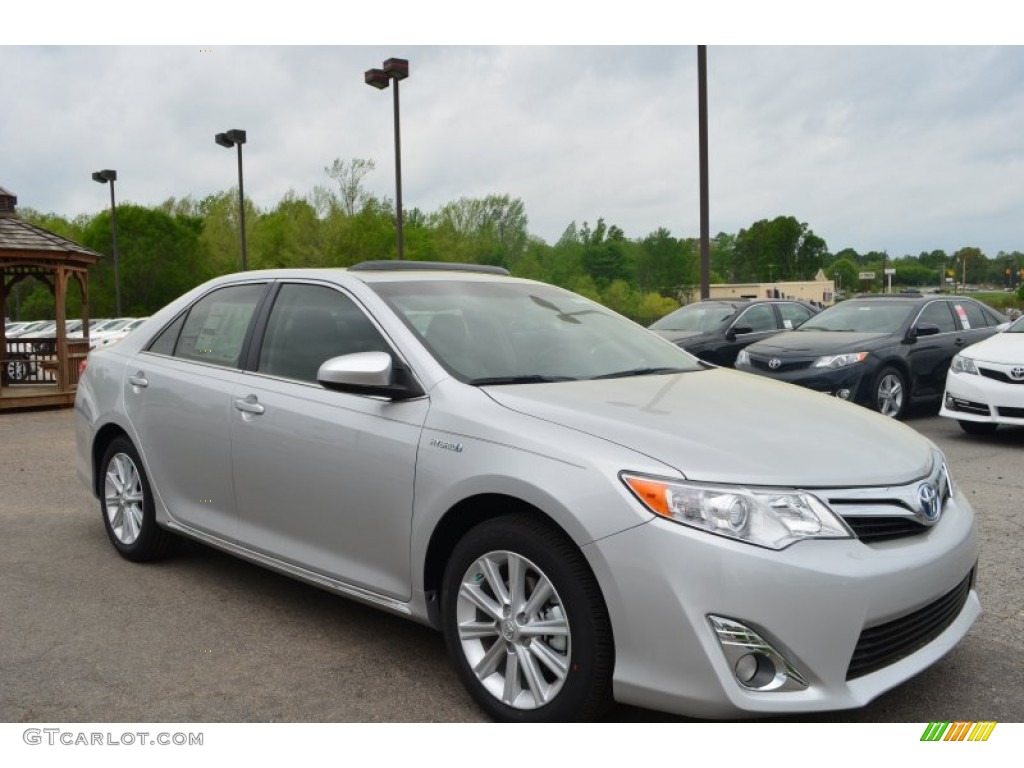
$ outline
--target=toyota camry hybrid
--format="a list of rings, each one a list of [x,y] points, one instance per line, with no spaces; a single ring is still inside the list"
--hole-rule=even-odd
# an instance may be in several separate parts
[[[981,612],[975,588],[977,545],[974,515],[935,445],[901,423],[798,387],[704,364],[676,346],[581,296],[493,268],[408,262],[368,262],[348,269],[251,272],[214,279],[166,306],[120,343],[91,353],[76,396],[78,470],[99,501],[103,524],[115,549],[128,560],[149,561],[170,553],[176,537],[186,537],[440,630],[460,679],[488,715],[501,721],[551,721],[600,717],[612,700],[708,719],[857,708],[935,663],[962,639]]]

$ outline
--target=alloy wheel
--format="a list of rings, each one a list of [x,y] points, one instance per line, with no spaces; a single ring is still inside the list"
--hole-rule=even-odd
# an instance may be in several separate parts
[[[143,516],[144,494],[140,473],[131,457],[124,453],[115,453],[107,464],[104,487],[105,508],[112,532],[119,542],[129,546],[137,540],[142,530]]]

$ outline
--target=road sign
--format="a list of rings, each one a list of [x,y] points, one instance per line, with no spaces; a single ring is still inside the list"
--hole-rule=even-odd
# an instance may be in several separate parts
[[[883,271],[885,275],[895,275],[896,273],[896,269],[894,268],[887,268]]]
[[[864,280],[874,280],[876,277],[876,273],[873,271],[866,272],[859,272],[859,279]]]

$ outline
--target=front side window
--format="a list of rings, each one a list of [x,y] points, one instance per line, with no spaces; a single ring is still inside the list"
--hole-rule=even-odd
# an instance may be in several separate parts
[[[737,328],[742,327],[749,328],[754,332],[761,332],[778,330],[778,327],[774,311],[770,304],[757,304],[745,310],[737,320],[735,324]]]
[[[956,326],[947,301],[936,301],[928,304],[923,310],[917,322],[937,325],[942,333],[952,332],[956,330]]]
[[[306,284],[285,284],[274,301],[261,347],[257,370],[262,373],[308,382],[316,382],[320,366],[328,359],[357,352],[380,351],[391,352],[388,344],[361,309],[345,294],[325,286]]]
[[[244,341],[254,312],[265,290],[265,284],[246,284],[218,289],[205,296],[194,304],[189,311],[173,348],[173,356],[185,359],[233,367],[238,367]],[[162,334],[153,344],[159,348],[162,340]],[[167,329],[168,333],[176,323]]]

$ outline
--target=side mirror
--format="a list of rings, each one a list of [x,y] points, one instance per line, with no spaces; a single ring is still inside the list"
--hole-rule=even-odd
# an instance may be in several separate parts
[[[409,370],[402,364],[395,365],[390,354],[383,352],[360,352],[332,358],[324,362],[318,370],[317,379],[320,384],[328,389],[356,394],[387,397],[394,400],[408,399],[420,396],[424,393],[413,378]]]
[[[752,327],[742,326],[732,326],[726,333],[726,338],[730,341],[734,341],[737,336],[752,333],[753,329]]]
[[[911,328],[908,334],[908,338],[912,340],[922,336],[927,336],[939,334],[942,331],[938,325],[930,323],[919,323],[919,324]]]

